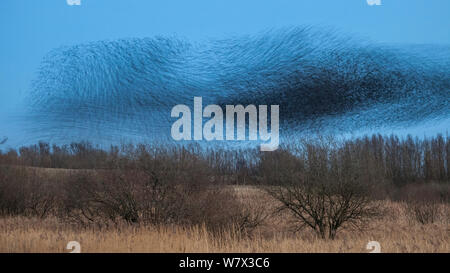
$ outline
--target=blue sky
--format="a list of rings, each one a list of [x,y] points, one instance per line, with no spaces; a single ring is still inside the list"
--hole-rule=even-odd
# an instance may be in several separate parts
[[[194,40],[233,34],[253,33],[269,28],[309,24],[335,27],[345,32],[355,33],[374,40],[390,43],[429,43],[450,44],[450,1],[446,0],[382,0],[382,6],[369,6],[365,0],[312,0],[308,1],[294,0],[157,0],[81,0],[81,6],[68,6],[65,0],[2,0],[0,11],[0,113],[16,109],[21,97],[29,90],[31,81],[42,57],[50,50],[61,45],[68,45],[99,40],[132,37],[147,37],[157,35],[177,35]]]

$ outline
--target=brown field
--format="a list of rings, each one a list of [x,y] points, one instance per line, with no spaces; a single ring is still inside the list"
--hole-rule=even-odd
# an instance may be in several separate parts
[[[104,151],[85,142],[59,146],[42,143],[0,154],[0,252],[70,252],[65,248],[70,240],[81,243],[81,252],[370,252],[366,247],[369,241],[380,242],[381,252],[450,252],[450,138],[440,135],[427,139],[374,135],[345,141],[320,137],[295,141],[274,152],[264,153],[251,149],[235,151],[223,150],[203,150],[198,146],[172,147],[145,145],[124,145]]]
[[[60,222],[55,218],[42,219],[21,217],[8,217],[0,219],[0,252],[71,252],[65,248],[69,241],[78,241],[81,245],[81,252],[245,252],[371,252],[365,248],[369,241],[379,241],[382,252],[450,252],[450,240],[449,209],[446,205],[439,220],[431,224],[422,225],[405,216],[403,203],[382,200],[379,205],[384,208],[386,212],[383,217],[367,224],[364,229],[359,231],[345,229],[340,232],[335,240],[323,240],[314,235],[311,231],[306,229],[296,233],[291,232],[287,227],[285,218],[271,218],[249,236],[242,236],[238,231],[232,230],[223,231],[219,234],[212,234],[203,227],[195,227],[163,226],[159,227],[132,225],[119,225],[112,228],[79,228]],[[262,201],[267,201],[252,187],[235,187],[243,198],[252,198]]]

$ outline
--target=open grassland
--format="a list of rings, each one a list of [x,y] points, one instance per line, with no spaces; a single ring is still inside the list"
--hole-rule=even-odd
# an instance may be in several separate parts
[[[370,240],[380,242],[382,252],[450,252],[450,138],[441,136],[423,140],[410,138],[402,139],[395,136],[374,136],[339,142],[329,138],[306,139],[270,153],[262,153],[252,149],[235,151],[225,150],[204,150],[197,146],[181,147],[164,147],[148,145],[126,145],[105,151],[86,143],[73,143],[68,146],[53,146],[43,143],[0,154],[0,252],[70,252],[66,248],[68,241],[79,241],[82,252],[370,252],[365,248]]]
[[[450,252],[450,229],[448,212],[450,208],[445,207],[439,221],[424,225],[413,221],[405,216],[404,207],[402,203],[383,201],[378,205],[385,207],[384,217],[368,223],[362,230],[343,229],[337,236],[335,240],[326,240],[318,238],[314,233],[307,229],[294,233],[289,230],[286,217],[272,218],[256,230],[250,236],[242,234],[235,229],[224,230],[219,233],[211,233],[203,226],[189,227],[173,226],[117,225],[107,228],[79,228],[67,223],[61,223],[55,218],[42,219],[21,217],[8,217],[0,219],[0,252],[71,252],[65,248],[69,241],[78,241],[81,245],[81,252],[370,252],[366,248],[368,241],[378,241],[381,245],[381,252]],[[241,188],[241,192],[246,195],[253,191],[247,188]]]

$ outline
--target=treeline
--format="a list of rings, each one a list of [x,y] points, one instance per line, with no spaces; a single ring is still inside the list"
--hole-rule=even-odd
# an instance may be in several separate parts
[[[101,149],[88,142],[73,143],[69,145],[53,145],[43,142],[16,150],[10,150],[6,152],[0,152],[0,164],[50,168],[77,169],[102,169],[137,168],[140,162],[149,158],[182,162],[186,160],[194,160],[203,162],[203,167],[216,176],[226,176],[229,182],[233,184],[245,184],[258,182],[256,178],[260,177],[266,168],[279,168],[283,171],[290,167],[299,170],[312,162],[319,165],[342,164],[346,165],[348,169],[358,169],[367,181],[388,181],[398,185],[417,182],[448,182],[450,178],[450,137],[439,135],[429,138],[421,139],[408,136],[403,138],[393,135],[387,136],[377,135],[367,136],[354,139],[341,141],[331,137],[319,137],[295,141],[281,146],[277,151],[266,153],[253,149],[230,150],[221,148],[215,149],[204,149],[197,145],[184,146],[133,145],[111,146],[108,150]]]
[[[341,141],[331,137],[318,137],[290,143],[273,152],[261,152],[257,149],[230,150],[226,149],[206,149],[196,145],[187,146],[125,145],[104,150],[85,142],[62,146],[54,146],[44,143],[9,151],[0,155],[0,217],[17,215],[44,218],[50,216],[85,227],[94,225],[101,227],[120,224],[206,226],[212,233],[230,229],[238,230],[240,234],[249,234],[270,217],[292,213],[295,220],[294,228],[308,226],[322,238],[334,238],[339,229],[349,226],[362,226],[366,220],[380,216],[380,209],[376,200],[393,199],[407,204],[406,212],[421,223],[431,223],[442,217],[442,210],[450,200],[449,167],[450,139],[441,135],[427,139],[374,136]],[[259,185],[252,198],[243,198],[233,185]],[[278,206],[274,211],[272,205]]]

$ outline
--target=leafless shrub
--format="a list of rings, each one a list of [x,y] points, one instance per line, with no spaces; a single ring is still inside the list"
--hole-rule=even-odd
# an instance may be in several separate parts
[[[211,232],[217,235],[222,233],[227,230],[232,230],[237,231],[237,235],[251,235],[254,230],[262,225],[269,215],[265,206],[251,202],[247,202],[238,198],[234,190],[226,187],[219,187],[215,186],[200,193],[189,197],[189,201],[186,205],[183,220],[184,223],[190,225],[203,225]]]
[[[0,166],[0,213],[4,215],[18,215],[33,216],[41,218],[45,217],[54,211],[58,197],[57,193],[53,185],[55,181],[49,178],[45,179],[39,176],[36,170],[18,166]]]
[[[250,201],[240,201],[240,209],[236,218],[236,222],[235,226],[240,233],[243,234],[251,235],[255,229],[263,225],[267,219],[271,216],[269,208],[267,204],[254,202],[254,200]]]
[[[255,214],[249,211],[238,202],[232,191],[227,190],[225,185],[212,184],[208,170],[204,165],[204,162],[190,153],[183,151],[179,154],[160,154],[155,156],[142,150],[135,156],[139,159],[133,164],[119,164],[117,169],[111,170],[90,170],[73,172],[66,186],[65,204],[61,215],[83,226],[92,225],[116,225],[122,222],[133,224],[168,225],[172,224],[185,225],[203,225],[212,232],[222,231],[237,226],[240,230],[250,231],[260,224],[262,214]]]
[[[440,211],[441,204],[435,201],[429,200],[431,201],[413,201],[407,202],[405,206],[406,212],[410,217],[416,221],[421,224],[426,224],[433,223],[440,218],[441,210]]]
[[[426,184],[410,185],[402,189],[403,192],[401,196],[403,201],[406,214],[411,219],[421,224],[429,224],[438,221],[442,215],[442,207],[444,207],[446,203],[450,201],[450,198],[448,185],[432,183],[428,183]]]
[[[294,224],[295,230],[298,230],[307,227],[314,231],[320,238],[327,239],[325,238],[334,239],[338,231],[344,227],[350,227],[359,229],[363,227],[367,220],[371,219],[379,215],[379,210],[369,197],[367,186],[360,183],[357,180],[337,178],[336,180],[316,180],[310,177],[305,176],[301,177],[294,177],[289,181],[285,181],[284,186],[272,186],[267,188],[268,193],[281,203],[277,212],[288,211],[292,215],[295,220]]]
[[[177,203],[176,194],[176,187],[172,184],[164,184],[164,178],[162,178],[155,173],[148,175],[142,171],[132,170],[123,170],[101,171],[102,170],[74,174],[70,180],[66,185],[66,193],[65,206],[63,214],[68,215],[70,219],[82,225],[96,224],[99,225],[111,223],[117,224],[121,221],[131,224],[135,223],[155,224],[166,223],[174,220],[176,211],[175,207]]]
[[[37,176],[36,171],[29,170],[31,176],[28,182],[27,196],[25,202],[26,202],[27,214],[35,217],[44,218],[53,213],[57,205],[59,195],[56,190],[56,181],[46,181],[40,177]]]
[[[12,166],[0,166],[0,215],[21,215],[25,214],[26,208],[26,203],[27,198],[25,190],[26,176],[22,169],[17,168]]]

